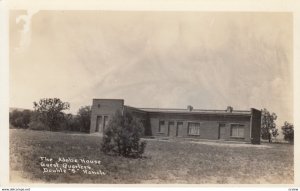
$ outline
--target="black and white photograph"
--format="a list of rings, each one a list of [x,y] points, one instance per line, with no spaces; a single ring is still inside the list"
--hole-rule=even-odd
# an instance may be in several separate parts
[[[191,10],[103,10],[40,9],[9,9],[8,29],[9,33],[8,81],[9,95],[8,133],[9,143],[9,182],[16,184],[79,184],[104,185],[108,184],[161,185],[229,185],[233,184],[254,185],[295,185],[294,127],[294,13],[286,11],[213,11]]]

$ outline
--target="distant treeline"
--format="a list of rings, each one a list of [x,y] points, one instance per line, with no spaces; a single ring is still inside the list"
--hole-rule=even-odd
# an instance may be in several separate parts
[[[9,115],[10,128],[19,128],[37,130],[63,131],[68,131],[89,132],[90,126],[91,106],[84,106],[79,109],[76,115],[62,112],[70,108],[70,104],[66,102],[62,102],[59,98],[46,98],[42,99],[38,103],[34,101],[34,110],[27,110],[29,109],[21,110],[16,109],[10,112]]]

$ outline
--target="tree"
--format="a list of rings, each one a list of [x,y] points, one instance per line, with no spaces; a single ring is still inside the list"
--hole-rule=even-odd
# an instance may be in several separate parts
[[[90,127],[91,115],[91,107],[89,106],[83,106],[85,107],[81,107],[78,111],[77,116],[80,126],[80,131],[85,132],[89,132]]]
[[[28,128],[29,126],[30,120],[32,113],[30,110],[25,110],[21,111],[15,110],[11,112],[10,111],[9,117],[9,121],[12,126],[20,128]]]
[[[293,124],[289,123],[286,121],[285,121],[283,126],[281,128],[284,136],[284,140],[291,142],[289,143],[294,143],[294,128]]]
[[[70,106],[68,102],[63,102],[58,98],[45,98],[40,100],[37,104],[37,102],[33,102],[34,106],[34,111],[35,109],[36,115],[35,120],[37,120],[42,123],[49,128],[50,131],[58,130],[60,126],[64,119],[64,115],[63,110],[67,110],[71,107]]]
[[[277,118],[277,115],[275,113],[271,113],[266,109],[264,108],[262,111],[261,128],[261,135],[262,139],[269,140],[269,144],[271,141],[273,136],[274,137],[276,138],[279,135],[278,130],[276,127],[276,123],[275,122]]]
[[[141,157],[144,152],[146,145],[146,141],[140,141],[140,137],[144,134],[144,129],[142,123],[137,119],[133,117],[131,113],[124,111],[123,112],[117,111],[110,121],[109,121],[107,129],[105,130],[102,145],[102,151],[105,153],[109,153],[113,152],[126,157]]]
[[[80,123],[79,123],[77,115],[74,115],[70,113],[66,114],[64,114],[64,119],[62,123],[61,124],[60,128],[61,130],[70,131],[80,131]]]

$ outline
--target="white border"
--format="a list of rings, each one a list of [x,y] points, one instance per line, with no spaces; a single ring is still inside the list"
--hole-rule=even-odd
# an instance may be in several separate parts
[[[29,0],[12,0],[10,1],[0,0],[0,13],[1,18],[0,35],[1,33],[0,44],[1,48],[0,55],[1,62],[0,69],[0,104],[0,129],[1,127],[0,140],[1,155],[0,162],[1,176],[0,185],[8,185],[8,125],[9,81],[8,41],[9,37],[8,30],[8,22],[9,10],[18,9],[30,9],[32,8],[42,10],[115,10],[148,11],[205,11],[209,12],[214,11],[255,12],[292,12],[294,16],[294,52],[293,56],[294,70],[294,115],[295,137],[300,137],[299,125],[300,115],[299,108],[300,104],[299,97],[299,75],[300,77],[299,66],[295,63],[300,63],[299,29],[300,19],[300,13],[299,11],[300,5],[299,1],[293,0],[245,0],[241,1],[235,0],[175,0],[172,1],[168,0],[147,1],[143,0],[129,0],[125,2],[118,0],[104,1],[106,0],[74,0],[70,1],[54,0],[41,0],[37,1]],[[242,186],[277,187],[286,188],[286,186],[300,186],[299,167],[300,151],[298,148],[299,140],[295,139],[294,165],[295,173],[295,181],[294,185],[236,185],[233,186]],[[50,185],[56,187],[73,186],[69,184],[67,185]],[[226,187],[234,185],[209,185],[212,186],[219,186]],[[88,186],[86,185],[75,185],[77,187]],[[94,187],[100,185],[87,185]],[[46,183],[40,186],[48,186]],[[116,186],[114,185],[103,185],[106,186]],[[39,185],[30,185],[35,187]],[[204,185],[195,185],[198,186],[206,186]]]

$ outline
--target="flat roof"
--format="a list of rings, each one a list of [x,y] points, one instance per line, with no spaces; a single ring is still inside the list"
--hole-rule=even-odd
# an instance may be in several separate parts
[[[93,98],[93,100],[113,100],[124,101],[124,99],[117,99],[111,98],[113,99],[107,98]]]
[[[192,109],[191,111],[187,109],[168,108],[137,108],[125,105],[127,107],[141,111],[155,113],[169,113],[188,114],[211,114],[230,115],[251,115],[251,111],[249,110],[234,110],[231,112],[229,112],[225,110],[215,110],[197,109]]]

